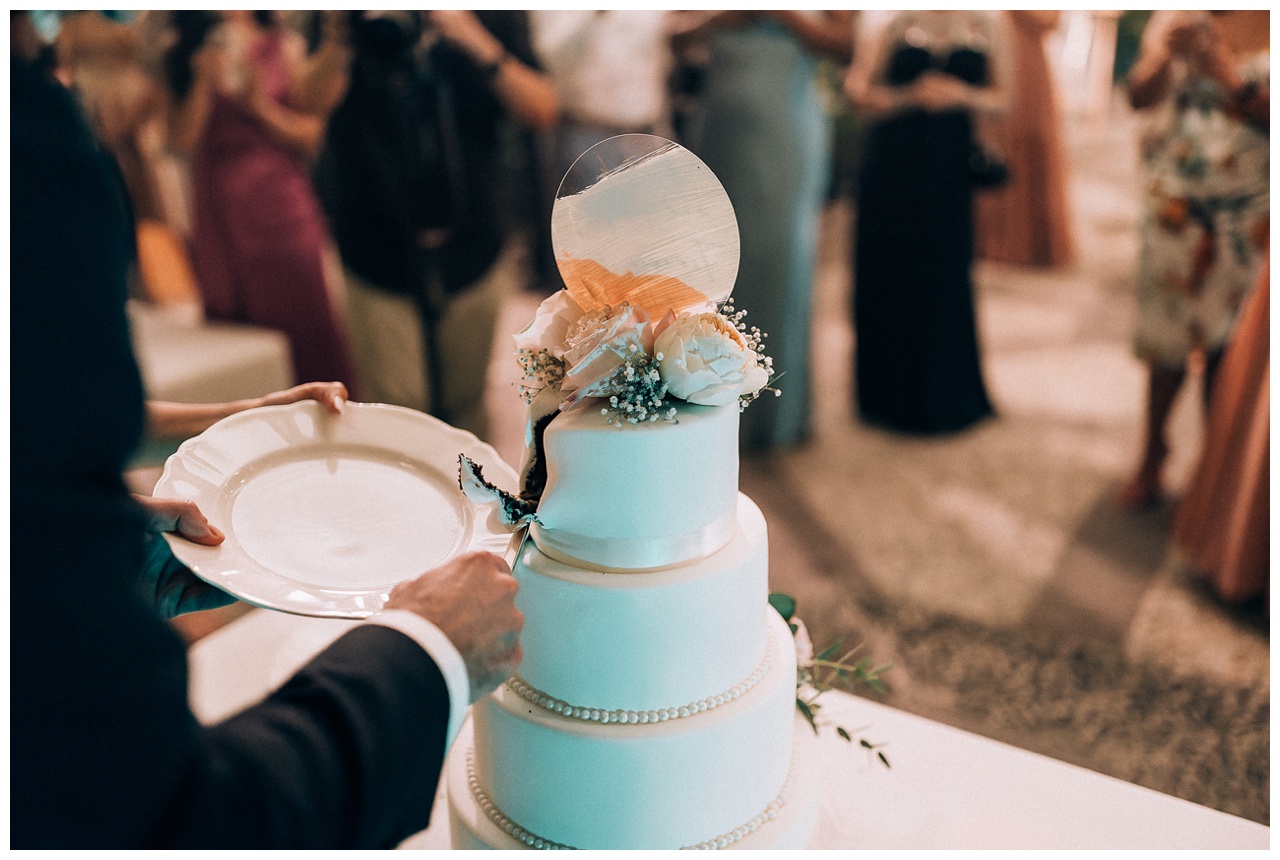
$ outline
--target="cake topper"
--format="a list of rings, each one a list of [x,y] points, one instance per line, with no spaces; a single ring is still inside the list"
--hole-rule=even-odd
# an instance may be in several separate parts
[[[772,362],[763,353],[763,334],[742,322],[745,312],[734,309],[730,298],[739,261],[739,238],[731,202],[713,172],[687,149],[661,137],[635,134],[613,137],[587,150],[564,177],[552,216],[552,237],[558,266],[567,287],[542,302],[532,323],[515,337],[518,359],[526,376],[520,392],[531,408],[533,422],[548,414],[591,404],[617,427],[677,419],[681,402],[707,406],[746,405],[765,389],[772,376]]]
[[[737,222],[728,195],[710,169],[689,150],[663,137],[630,133],[604,140],[581,155],[563,178],[553,209],[551,231],[556,262],[569,294],[586,313],[627,302],[648,312],[655,319],[700,307],[710,308],[730,297],[741,258]]]

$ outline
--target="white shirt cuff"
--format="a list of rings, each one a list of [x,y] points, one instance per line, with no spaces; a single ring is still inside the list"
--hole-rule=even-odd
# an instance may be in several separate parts
[[[463,723],[470,700],[470,682],[465,663],[459,651],[438,627],[418,614],[405,610],[386,610],[369,617],[365,623],[377,624],[398,630],[413,639],[428,653],[440,669],[445,680],[450,700],[449,719],[445,748],[447,754]]]

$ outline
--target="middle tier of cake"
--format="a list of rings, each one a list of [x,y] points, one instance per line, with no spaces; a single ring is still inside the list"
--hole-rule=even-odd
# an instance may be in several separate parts
[[[644,574],[589,571],[551,559],[528,541],[513,570],[520,587],[515,602],[526,620],[521,635],[523,658],[513,687],[529,701],[550,700],[570,708],[605,714],[632,711],[647,715],[689,707],[757,684],[776,654],[766,647],[765,621],[768,608],[767,531],[762,512],[747,496],[738,494],[733,535],[727,545],[705,558]]]

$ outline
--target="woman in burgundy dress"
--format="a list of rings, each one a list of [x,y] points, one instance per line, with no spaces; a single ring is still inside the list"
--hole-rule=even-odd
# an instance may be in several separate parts
[[[329,240],[324,217],[310,180],[308,166],[323,137],[325,118],[322,110],[301,111],[293,100],[306,56],[301,37],[278,25],[270,12],[224,12],[221,24],[198,17],[207,13],[174,13],[179,42],[171,49],[168,76],[175,104],[170,123],[174,147],[192,153],[193,223],[193,259],[207,315],[214,319],[251,323],[282,331],[288,338],[297,380],[340,380],[358,398],[350,347],[329,279],[334,270],[324,262]]]

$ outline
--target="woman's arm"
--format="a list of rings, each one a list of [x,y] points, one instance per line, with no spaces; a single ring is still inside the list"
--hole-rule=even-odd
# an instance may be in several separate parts
[[[1230,29],[1223,26],[1222,16],[1214,15],[1198,31],[1202,38],[1195,45],[1199,50],[1192,62],[1202,73],[1218,82],[1229,95],[1231,104],[1229,109],[1239,114],[1250,124],[1269,130],[1270,111],[1269,100],[1269,84],[1247,79],[1241,71],[1239,57],[1247,54],[1256,45],[1241,45]],[[1265,18],[1257,24],[1265,27]],[[1248,15],[1248,11],[1233,14]]]
[[[550,78],[511,55],[497,38],[487,30],[473,12],[460,10],[432,10],[428,16],[447,42],[465,55],[488,76],[494,93],[506,108],[523,124],[535,130],[549,130],[560,116],[558,96]]]
[[[250,83],[246,104],[264,125],[268,133],[278,141],[308,158],[316,156],[323,142],[328,112],[317,105],[308,105],[305,110],[301,106],[284,105],[278,102],[266,91],[265,84],[257,70],[250,67]],[[301,36],[289,31],[283,43],[291,79],[290,94],[297,91],[306,63],[305,48]]]
[[[1155,11],[1144,29],[1140,45],[1139,56],[1129,74],[1127,81],[1127,90],[1131,106],[1136,110],[1146,109],[1160,103],[1170,92],[1173,81],[1173,54],[1170,43],[1170,39],[1177,13],[1172,11]]]
[[[852,33],[853,29],[853,12],[848,10],[824,11],[817,16],[797,11],[768,11],[760,14],[780,22],[800,40],[808,50],[821,56],[829,57],[841,63],[848,63],[853,55]]]
[[[743,26],[751,22],[759,13],[744,11],[717,11],[696,10],[692,11],[674,11],[667,13],[666,21],[668,34],[674,50],[681,51],[694,45],[715,30]]]
[[[883,82],[884,70],[889,52],[902,31],[902,20],[899,16],[879,27],[870,26],[869,13],[864,12],[859,22],[857,43],[853,50],[853,62],[845,76],[843,87],[845,95],[858,110],[872,120],[882,119],[899,112],[919,106],[912,97],[911,88],[886,86]]]
[[[170,92],[167,121],[169,145],[174,151],[188,155],[193,152],[202,135],[212,109],[214,95],[225,61],[225,53],[219,45],[205,45],[192,58],[194,78],[191,88],[183,99]]]
[[[350,65],[354,53],[349,40],[349,12],[326,9],[320,13],[322,38],[319,47],[301,62],[298,77],[291,94],[291,104],[301,111],[328,117],[344,98],[349,82]]]
[[[284,405],[310,399],[319,402],[331,413],[340,414],[347,397],[347,390],[341,382],[312,382],[260,397],[224,403],[208,404],[191,404],[149,400],[145,404],[148,434],[151,438],[182,439],[197,435],[224,418],[252,408],[274,405]]]
[[[1012,102],[1013,72],[1013,59],[1012,34],[1009,29],[1010,24],[1002,13],[970,13],[982,16],[978,19],[977,26],[984,31],[987,42],[988,70],[988,80],[985,86],[973,86],[965,84],[961,105],[981,115],[997,116],[1006,112]]]
[[[1019,27],[1033,31],[1039,38],[1048,32],[1057,28],[1062,14],[1060,10],[1012,10],[1007,13]]]

